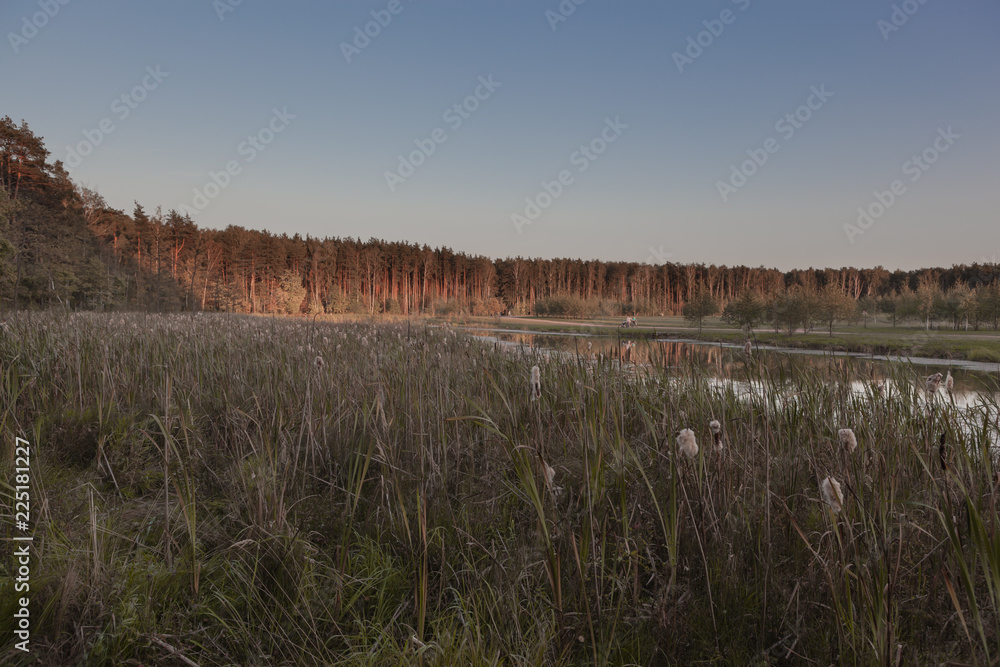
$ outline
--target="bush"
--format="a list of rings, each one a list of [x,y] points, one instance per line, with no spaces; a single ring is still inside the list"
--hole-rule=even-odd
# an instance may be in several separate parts
[[[276,300],[279,312],[287,314],[297,314],[301,312],[301,308],[306,298],[307,291],[302,282],[302,279],[292,271],[285,271],[281,277],[274,296]]]
[[[464,310],[461,304],[455,300],[449,301],[436,301],[433,306],[433,313],[438,316],[449,317],[463,314]]]
[[[541,316],[577,318],[591,317],[597,310],[596,305],[576,297],[558,295],[535,300],[535,314]]]
[[[700,333],[705,318],[716,314],[719,310],[719,305],[715,298],[706,290],[700,290],[694,297],[683,306],[683,315],[686,320],[697,325]]]
[[[727,304],[723,310],[722,317],[723,322],[742,329],[749,335],[751,330],[763,322],[766,314],[765,305],[756,294],[751,291],[747,290],[737,299]]]
[[[618,302],[616,305],[616,315],[624,316],[628,317],[637,315],[638,314],[634,303],[630,302]]]
[[[477,299],[473,303],[472,310],[472,314],[478,316],[500,316],[505,309],[505,305],[498,299],[493,297],[482,300]]]
[[[325,308],[327,313],[336,314],[343,314],[348,311],[349,303],[347,296],[340,289],[334,289],[328,296]]]
[[[353,300],[348,303],[346,312],[350,314],[363,315],[371,314],[367,305],[357,300]]]

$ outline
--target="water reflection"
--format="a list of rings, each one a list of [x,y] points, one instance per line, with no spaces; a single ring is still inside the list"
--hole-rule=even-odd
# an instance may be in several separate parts
[[[912,417],[924,418],[949,405],[955,409],[953,426],[966,436],[981,432],[986,424],[995,425],[985,429],[993,454],[1000,454],[1000,372],[979,369],[985,364],[948,366],[943,360],[895,360],[886,358],[769,348],[755,349],[748,355],[741,346],[672,340],[648,340],[626,341],[618,338],[477,329],[468,329],[469,333],[509,350],[564,356],[594,363],[614,363],[633,375],[636,382],[660,381],[659,374],[642,370],[667,369],[672,381],[701,383],[712,391],[733,395],[737,400],[783,404],[809,401],[817,380],[826,391],[835,391],[838,405],[845,406],[851,397],[884,405],[890,401],[909,410]],[[954,388],[948,392],[943,382],[935,393],[929,392],[927,378],[943,371],[952,373]]]
[[[706,376],[714,379],[749,384],[762,370],[774,378],[800,376],[805,372],[822,380],[847,386],[852,393],[865,394],[900,388],[895,386],[901,375],[908,378],[912,386],[926,399],[926,378],[942,371],[951,373],[954,379],[954,390],[939,389],[936,399],[952,402],[961,407],[970,406],[981,398],[1000,400],[1000,373],[959,366],[942,369],[942,360],[893,361],[885,358],[825,353],[814,351],[756,349],[748,356],[741,346],[670,340],[620,340],[615,337],[595,337],[576,334],[554,334],[476,329],[468,329],[470,334],[507,346],[521,347],[572,355],[588,360],[613,360],[628,364],[661,368],[698,369]]]

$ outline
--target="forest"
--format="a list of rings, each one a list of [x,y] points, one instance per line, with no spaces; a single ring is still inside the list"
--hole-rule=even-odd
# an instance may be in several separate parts
[[[758,304],[761,320],[789,328],[872,317],[896,324],[910,319],[966,328],[1000,327],[1000,266],[994,261],[910,271],[850,267],[781,271],[774,268],[671,263],[658,264],[561,258],[492,258],[409,242],[332,236],[321,238],[251,229],[235,224],[222,229],[205,228],[175,210],[148,209],[136,201],[131,212],[111,208],[99,193],[73,182],[60,161],[52,162],[43,140],[23,120],[19,126],[7,116],[0,123],[0,302],[4,309],[131,310],[303,314],[331,313],[460,315],[534,314],[567,316],[618,315],[678,315],[691,310],[713,314],[744,298]]]

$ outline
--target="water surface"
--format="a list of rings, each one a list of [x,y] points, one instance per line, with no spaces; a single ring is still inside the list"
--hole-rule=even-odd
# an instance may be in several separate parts
[[[830,382],[845,382],[854,392],[863,393],[874,387],[892,386],[894,378],[904,377],[923,393],[927,377],[936,373],[953,374],[954,390],[948,395],[942,383],[940,396],[965,408],[984,400],[993,403],[1000,401],[1000,364],[916,357],[911,358],[766,346],[755,346],[752,363],[763,363],[773,375],[791,376],[793,371],[806,370]],[[750,380],[747,356],[739,345],[678,339],[635,340],[630,341],[613,336],[598,336],[574,332],[541,332],[485,327],[467,327],[466,331],[472,335],[504,346],[575,355],[582,359],[614,359],[631,365],[676,368],[700,368],[707,376],[716,380],[748,384]]]

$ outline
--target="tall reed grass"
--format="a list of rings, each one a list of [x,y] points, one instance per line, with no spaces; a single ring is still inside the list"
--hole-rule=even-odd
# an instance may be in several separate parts
[[[854,392],[849,366],[819,372],[769,368],[755,357],[734,355],[718,379],[697,363],[630,365],[615,359],[498,347],[417,322],[335,322],[212,315],[17,314],[0,333],[0,487],[6,519],[11,513],[14,435],[32,442],[36,562],[32,583],[33,659],[52,664],[424,664],[428,665],[655,664],[995,664],[1000,655],[1000,539],[997,523],[997,404],[988,395],[970,408],[924,392],[924,379],[904,366],[890,367],[887,382]],[[12,644],[12,561],[5,558],[0,590],[1,663],[29,662]],[[840,483],[839,513],[821,492],[828,477]]]

